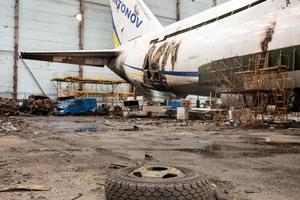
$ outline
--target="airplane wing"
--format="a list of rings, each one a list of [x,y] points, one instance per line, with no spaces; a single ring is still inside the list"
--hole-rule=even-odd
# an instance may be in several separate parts
[[[21,52],[21,54],[20,58],[23,59],[35,60],[52,62],[65,63],[71,64],[86,65],[100,67],[104,67],[104,66],[109,64],[109,62],[117,57],[121,52],[122,51],[116,50],[79,50],[77,51],[61,51],[53,52],[55,51],[43,52],[44,51],[38,52]]]

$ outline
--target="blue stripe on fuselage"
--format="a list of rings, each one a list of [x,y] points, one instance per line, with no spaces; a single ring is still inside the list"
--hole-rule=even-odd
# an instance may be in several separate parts
[[[164,74],[167,75],[175,76],[190,77],[199,77],[199,73],[197,70],[196,72],[194,71],[195,72],[189,71],[165,71]],[[143,69],[132,66],[125,64],[123,64],[123,65],[132,69],[134,69],[140,71],[144,71]]]

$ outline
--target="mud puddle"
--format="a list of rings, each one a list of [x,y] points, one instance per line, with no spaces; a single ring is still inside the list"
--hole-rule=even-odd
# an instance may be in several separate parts
[[[90,134],[94,133],[101,132],[103,131],[103,128],[98,126],[90,126],[88,127],[83,127],[76,130],[75,131],[75,132],[88,133],[92,133]]]
[[[87,133],[94,133],[101,132],[103,131],[103,127],[96,124],[92,122],[70,121],[54,121],[56,122],[49,123],[47,126],[51,127],[51,131],[52,130],[57,133],[72,133],[76,132]]]

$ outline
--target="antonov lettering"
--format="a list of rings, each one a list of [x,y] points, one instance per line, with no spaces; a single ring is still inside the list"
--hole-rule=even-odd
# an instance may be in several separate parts
[[[125,4],[120,0],[112,0],[116,5],[118,10],[119,8],[120,10],[129,21],[137,27],[135,28],[139,28],[143,23],[143,20],[140,19],[139,16],[138,16],[133,12],[132,11],[130,8],[128,8],[126,4]]]

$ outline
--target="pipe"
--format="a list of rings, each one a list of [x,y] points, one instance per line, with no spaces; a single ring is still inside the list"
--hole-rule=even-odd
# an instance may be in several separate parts
[[[79,46],[80,50],[83,50],[84,48],[84,36],[85,20],[85,11],[84,13],[85,2],[84,0],[80,0],[80,10],[81,20],[79,24]],[[79,78],[83,78],[83,67],[81,64],[79,67]],[[83,90],[83,86],[81,83],[80,86],[79,90],[81,91]]]
[[[34,75],[29,67],[26,62],[22,59],[21,60],[28,71],[36,83],[38,87],[44,96],[45,94],[46,96],[46,94],[42,87],[35,76]]]
[[[213,7],[217,6],[218,4],[217,0],[213,0]]]
[[[176,0],[176,21],[180,21],[181,19],[181,12],[180,8],[181,0]]]
[[[13,74],[13,97],[16,101],[18,97],[18,69],[19,51],[19,0],[15,0],[15,19],[14,24],[15,22],[14,31],[14,57]]]

